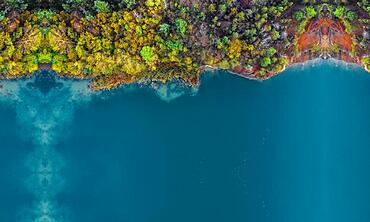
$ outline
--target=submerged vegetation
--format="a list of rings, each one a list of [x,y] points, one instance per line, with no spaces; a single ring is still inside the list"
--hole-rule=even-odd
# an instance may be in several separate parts
[[[53,70],[62,76],[91,80],[93,89],[109,89],[120,85],[136,82],[180,80],[187,84],[196,85],[203,70],[208,67],[226,69],[249,78],[258,79],[266,79],[282,71],[286,65],[318,57],[331,57],[370,66],[370,59],[367,54],[369,45],[369,19],[370,3],[365,0],[355,3],[348,1],[299,1],[279,0],[273,1],[249,0],[22,0],[5,0],[0,3],[0,78],[15,78],[28,75],[39,69],[48,69]]]

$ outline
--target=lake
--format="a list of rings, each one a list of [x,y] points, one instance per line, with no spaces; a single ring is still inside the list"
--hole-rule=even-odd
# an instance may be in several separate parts
[[[221,71],[206,73],[198,91],[181,88],[173,84],[159,89],[128,87],[102,93],[93,93],[86,90],[87,82],[65,81],[51,77],[5,82],[0,105],[0,221],[9,222],[15,221],[128,222],[230,222],[297,222],[327,221],[346,222],[368,222],[370,218],[370,75],[360,68],[333,62],[315,62],[293,66],[280,75],[264,82],[252,81]]]

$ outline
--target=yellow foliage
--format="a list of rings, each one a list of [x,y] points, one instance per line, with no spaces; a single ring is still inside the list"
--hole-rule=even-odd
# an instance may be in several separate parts
[[[245,49],[250,52],[251,52],[255,49],[254,45],[250,44],[249,44],[245,46]]]
[[[25,34],[17,43],[17,48],[19,48],[24,54],[28,54],[32,52],[37,51],[40,47],[43,41],[43,37],[42,34],[38,28],[34,28],[25,33]]]
[[[48,42],[48,47],[49,47],[54,51],[66,53],[70,50],[73,45],[72,41],[69,39],[67,35],[58,28],[54,27],[48,32],[47,38]]]
[[[233,38],[230,42],[229,49],[229,57],[232,58],[236,58],[236,59],[240,57],[241,52],[242,48],[242,42],[238,39]]]

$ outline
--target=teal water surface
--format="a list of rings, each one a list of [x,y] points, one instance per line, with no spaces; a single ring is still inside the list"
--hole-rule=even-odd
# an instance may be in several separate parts
[[[61,85],[38,93],[28,84],[4,94],[0,104],[0,221],[6,221],[137,222],[230,222],[307,222],[354,222],[370,221],[370,75],[359,68],[333,63],[321,63],[315,62],[302,66],[296,66],[265,82],[250,81],[221,71],[205,74],[198,92],[187,93],[169,102],[161,99],[150,88],[132,89],[123,88],[109,93],[83,93],[86,83],[75,83],[58,80]]]

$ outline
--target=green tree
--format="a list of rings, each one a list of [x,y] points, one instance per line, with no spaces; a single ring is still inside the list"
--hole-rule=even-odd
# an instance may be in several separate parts
[[[276,54],[277,50],[275,48],[271,47],[266,50],[266,54],[269,58],[270,57]]]
[[[148,46],[144,46],[141,50],[140,53],[141,57],[146,61],[150,61],[153,57],[153,51],[152,47]]]
[[[370,57],[366,57],[362,59],[362,61],[365,65],[369,66],[370,64]]]
[[[293,16],[296,21],[302,21],[303,20],[305,16],[304,11],[303,13],[300,9],[299,11],[295,12]]]
[[[333,15],[339,18],[342,18],[344,15],[346,10],[345,7],[341,6],[338,6],[335,10],[333,14],[335,14]]]
[[[142,27],[139,25],[138,24],[135,28],[136,32],[140,37],[143,33]]]
[[[227,9],[227,5],[225,4],[221,4],[219,7],[219,9],[221,13],[225,13]]]
[[[122,7],[128,8],[130,9],[136,4],[136,0],[121,0],[120,4],[118,4]]]
[[[109,4],[108,3],[104,1],[96,0],[95,2],[94,0],[94,5],[97,12],[99,12],[106,13],[110,11],[109,6]]]
[[[166,23],[164,23],[159,26],[159,31],[164,34],[167,35],[168,35],[169,31],[170,25]]]
[[[2,21],[5,17],[5,13],[4,12],[0,12],[0,21]]]
[[[307,6],[305,9],[306,15],[310,18],[312,18],[316,16],[317,14],[317,13],[314,7],[310,6]]]
[[[348,11],[346,16],[348,20],[352,21],[356,19],[357,18],[357,14],[356,13],[352,11]]]
[[[187,27],[187,22],[184,20],[180,18],[176,19],[176,23],[175,21],[177,31],[183,35],[186,33]]]
[[[183,47],[182,43],[178,41],[170,41],[170,40],[166,42],[167,49],[168,48],[172,50],[181,50]]]
[[[269,64],[270,66],[272,62],[270,57],[263,57],[260,61],[260,63],[261,67],[265,67],[264,68],[269,66]]]
[[[278,31],[274,30],[271,31],[271,36],[273,40],[278,40],[280,37],[280,33]]]
[[[63,0],[64,4],[62,4],[63,9],[67,11],[77,10],[82,7],[86,7],[87,0]]]
[[[1,2],[5,5],[6,8],[10,8],[18,10],[24,10],[26,9],[28,5],[27,2],[29,1],[23,0],[3,0],[1,1],[0,0],[0,4],[1,6]]]

